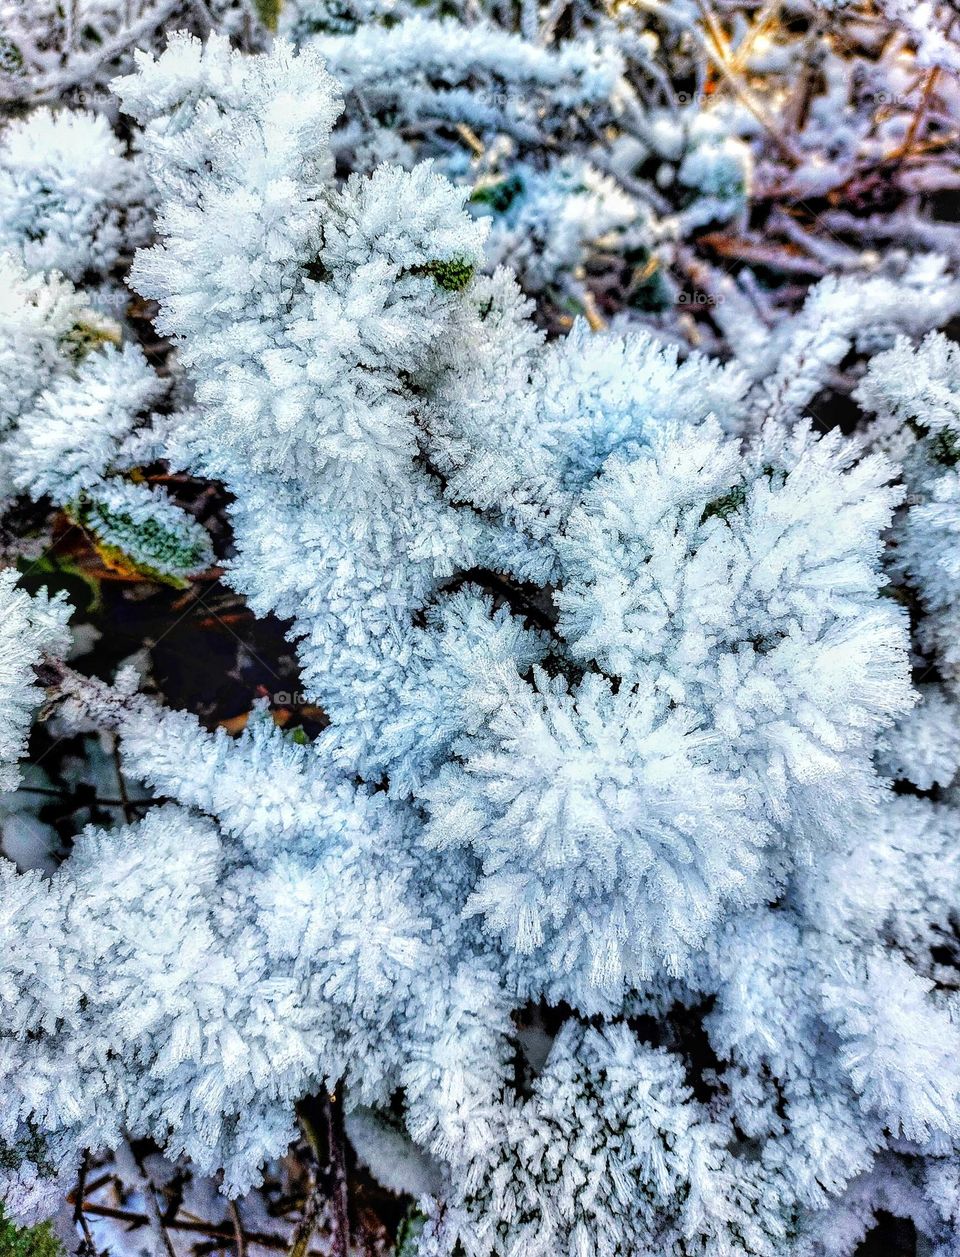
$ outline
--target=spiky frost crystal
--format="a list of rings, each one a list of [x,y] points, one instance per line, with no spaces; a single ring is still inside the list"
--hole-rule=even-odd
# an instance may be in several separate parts
[[[111,547],[145,570],[174,581],[209,566],[211,550],[206,531],[171,500],[164,488],[124,478],[141,462],[156,456],[157,441],[151,435],[151,409],[168,391],[137,344],[123,343],[122,327],[90,307],[83,296],[55,272],[47,276],[29,274],[12,254],[0,253],[0,279],[6,283],[0,320],[5,335],[0,361],[0,379],[8,388],[8,400],[0,414],[0,501],[21,492],[35,499],[48,498],[106,547]]]
[[[33,711],[43,696],[34,671],[47,652],[54,655],[65,653],[69,641],[66,623],[70,610],[62,597],[48,598],[44,591],[33,597],[17,585],[16,574],[6,569],[0,575],[0,790],[15,790],[19,780],[17,762],[23,753]]]
[[[0,248],[18,252],[29,271],[56,270],[77,281],[89,272],[108,272],[124,251],[130,251],[149,237],[149,221],[144,203],[147,184],[137,164],[125,159],[119,141],[104,117],[80,111],[51,112],[43,107],[7,126],[0,147]]]

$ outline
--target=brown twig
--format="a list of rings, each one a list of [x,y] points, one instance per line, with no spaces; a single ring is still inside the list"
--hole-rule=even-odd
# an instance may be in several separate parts
[[[804,255],[798,250],[757,241],[750,241],[716,232],[703,235],[699,243],[708,247],[720,256],[775,268],[785,273],[796,273],[821,277],[827,273],[827,268],[821,261]]]
[[[84,1198],[86,1191],[86,1181],[89,1165],[89,1152],[85,1149],[82,1156],[78,1172],[77,1183],[73,1193],[74,1201],[73,1222],[80,1228],[83,1237],[81,1251],[88,1257],[93,1257],[97,1251],[91,1231],[84,1212]]]
[[[134,1152],[134,1159],[142,1179],[143,1194],[147,1223],[159,1244],[169,1257],[178,1257],[168,1233],[168,1225],[164,1220],[157,1197],[157,1189],[153,1180],[144,1168],[139,1158]]]
[[[237,1257],[247,1257],[247,1247],[246,1238],[243,1231],[241,1217],[235,1200],[229,1200],[229,1210],[233,1224]]]
[[[91,1195],[115,1179],[115,1175],[109,1172],[100,1175],[91,1182],[86,1182],[86,1173],[82,1179],[78,1176],[77,1186],[66,1196],[67,1203],[74,1205],[81,1199]]]
[[[165,1224],[171,1230],[202,1235],[236,1244],[236,1234],[233,1227],[225,1227],[206,1222],[175,1218]],[[84,1214],[125,1222],[136,1228],[149,1225],[149,1219],[146,1213],[138,1212],[84,1201],[82,1206]],[[246,1242],[273,1250],[284,1251],[288,1249],[288,1239],[279,1234],[246,1231]]]
[[[314,1185],[309,1195],[302,1220],[297,1229],[290,1251],[290,1257],[302,1257],[324,1207],[329,1201],[332,1215],[331,1251],[335,1257],[348,1257],[350,1242],[349,1208],[344,1148],[345,1144],[342,1109],[342,1093],[339,1088],[327,1097],[308,1097],[297,1106],[297,1115],[305,1137],[313,1152],[316,1163]]]
[[[754,20],[731,58],[731,67],[738,72],[744,70],[757,39],[764,34],[775,24],[780,7],[780,0],[768,0],[764,7]]]
[[[787,160],[796,165],[802,164],[802,155],[767,116],[731,62],[726,38],[718,19],[706,0],[696,0],[705,26],[705,34],[701,36],[698,32],[694,32],[706,54],[742,103],[766,131]]]
[[[911,119],[907,132],[901,144],[891,153],[887,155],[887,160],[896,160],[906,155],[913,147],[926,114],[929,103],[939,78],[940,70],[939,66],[933,66],[928,72],[925,80],[920,99]]]
[[[337,1092],[329,1097],[326,1105],[328,1146],[330,1162],[331,1195],[335,1222],[334,1251],[337,1257],[347,1257],[350,1244],[350,1232],[346,1168],[344,1151],[345,1139],[343,1124],[343,1112],[342,1091],[338,1088]]]
[[[893,152],[887,156],[887,160],[897,160],[912,150],[927,112],[940,75],[940,66],[932,66],[926,74],[920,98],[903,141]],[[952,16],[946,26],[944,36],[948,38],[957,20],[957,16]]]
[[[290,1257],[305,1257],[310,1242],[322,1215],[326,1199],[326,1192],[322,1177],[318,1174],[307,1200],[303,1214],[296,1228],[289,1250]]]

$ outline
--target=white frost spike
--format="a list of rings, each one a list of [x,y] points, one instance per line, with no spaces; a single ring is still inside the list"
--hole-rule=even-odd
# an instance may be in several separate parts
[[[137,161],[124,156],[121,145],[104,116],[79,111],[39,109],[8,124],[0,142],[0,248],[18,253],[29,271],[57,271],[75,281],[92,272],[106,276],[124,251],[130,252],[148,239],[150,222],[146,201],[146,181]]]
[[[19,782],[18,760],[24,752],[31,716],[43,696],[33,671],[45,654],[62,655],[68,648],[70,639],[66,624],[72,610],[61,595],[49,598],[44,590],[33,597],[17,585],[17,574],[10,570],[0,571],[0,790],[14,790]]]

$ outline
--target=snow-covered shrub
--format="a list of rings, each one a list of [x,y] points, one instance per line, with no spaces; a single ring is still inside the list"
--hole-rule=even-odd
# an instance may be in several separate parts
[[[618,248],[625,229],[637,225],[638,207],[612,180],[577,160],[563,160],[545,173],[517,164],[502,176],[492,176],[476,185],[469,200],[475,212],[492,218],[486,253],[489,266],[509,265],[526,291],[536,292],[581,268],[591,248],[603,241],[610,248]]]
[[[117,139],[103,116],[77,111],[52,112],[41,107],[22,120],[13,120],[0,137],[0,248],[17,252],[30,272],[56,270],[71,279],[80,280],[89,272],[107,275],[122,253],[146,242],[150,222],[144,204],[144,178],[136,163],[124,157]]]
[[[211,550],[206,531],[178,507],[162,488],[123,478],[141,462],[150,442],[144,423],[167,389],[135,343],[122,344],[122,329],[87,306],[80,293],[54,273],[48,278],[29,275],[10,254],[0,254],[0,272],[6,280],[2,318],[5,341],[0,373],[10,386],[6,431],[0,430],[0,464],[5,498],[21,491],[36,499],[46,496],[106,546],[123,553],[137,566],[172,581],[203,569],[211,560]]]
[[[210,29],[212,23],[248,48],[259,47],[265,34],[263,16],[269,17],[270,0],[71,0],[66,5],[57,0],[0,0],[0,101],[15,106],[67,101],[115,114],[109,91],[110,78],[130,63],[134,48],[160,43],[168,30],[186,28],[202,33]]]
[[[318,1139],[308,1107],[334,1109],[374,1177],[419,1197],[403,1257],[851,1257],[881,1211],[907,1218],[937,1257],[960,1244],[960,1128],[956,642],[957,349],[941,330],[960,310],[954,255],[924,247],[871,260],[815,238],[816,267],[787,295],[747,268],[727,279],[697,251],[751,246],[751,207],[777,187],[837,189],[840,176],[803,159],[840,87],[832,60],[779,140],[752,83],[765,55],[778,84],[795,32],[730,45],[676,4],[655,31],[577,5],[559,42],[540,11],[458,13],[302,2],[283,20],[296,39],[251,56],[218,32],[142,49],[114,89],[156,209],[155,244],[138,252],[129,277],[162,340],[145,346],[57,273],[32,273],[62,241],[56,222],[25,228],[1,201],[1,454],[9,519],[18,494],[60,509],[131,579],[182,585],[210,562],[208,533],[142,470],[158,462],[217,497],[231,532],[223,579],[257,616],[285,620],[313,730],[287,727],[267,697],[216,729],[135,685],[130,665],[111,683],[64,666],[63,599],[32,598],[4,574],[10,673],[0,691],[5,785],[14,783],[41,677],[58,712],[57,736],[100,731],[123,782],[141,781],[156,798],[113,800],[125,823],[92,822],[40,870],[0,866],[0,1199],[18,1217],[50,1212],[94,1156],[127,1148],[148,1224],[166,1227],[140,1149],[153,1147],[237,1197],[258,1186],[302,1129],[331,1159],[309,1190],[338,1190],[334,1122]],[[651,262],[704,286],[715,303],[700,324],[724,357],[694,352],[698,321],[621,301],[611,330],[590,300],[590,270],[604,249],[644,275]],[[667,71],[684,83],[693,46],[720,64],[737,102],[664,100]],[[91,217],[59,264],[78,276],[122,267],[123,236],[108,259]],[[845,397],[850,437],[819,414],[832,390]],[[305,1253],[318,1212],[310,1202],[290,1246]],[[768,210],[798,258],[798,218]],[[85,121],[128,172],[104,117]],[[195,585],[172,605],[177,621],[207,596]],[[852,121],[832,160],[868,143]],[[35,112],[22,132],[72,124]],[[578,301],[590,320],[557,318]]]
[[[449,20],[412,16],[396,24],[363,24],[351,33],[309,35],[302,45],[320,54],[349,97],[357,94],[374,114],[390,111],[394,125],[406,121],[418,127],[430,120],[465,124],[481,131],[491,128],[505,132],[521,144],[539,142],[542,125],[576,126],[576,110],[616,110],[621,87],[622,59],[614,47],[588,39],[570,41],[554,51],[487,23],[465,28]]]

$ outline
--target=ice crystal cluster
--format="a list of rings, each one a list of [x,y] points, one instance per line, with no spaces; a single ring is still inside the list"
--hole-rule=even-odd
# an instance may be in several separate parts
[[[123,344],[120,326],[86,305],[81,294],[57,273],[29,273],[15,254],[0,253],[0,322],[5,340],[0,355],[0,376],[5,392],[0,433],[0,500],[21,491],[35,498],[48,497],[107,545],[119,548],[143,568],[170,579],[206,567],[211,553],[207,534],[158,487],[135,482],[123,474],[150,460],[157,439],[145,417],[165,392],[165,384],[151,368],[138,344]]]
[[[5,90],[31,107],[0,133],[0,500],[5,508],[0,586],[0,787],[15,790],[37,708],[61,737],[93,732],[117,749],[118,777],[153,793],[119,825],[84,827],[52,870],[0,860],[0,1196],[5,1215],[31,1223],[55,1213],[91,1157],[150,1144],[236,1198],[254,1190],[297,1137],[298,1105],[334,1093],[355,1159],[417,1204],[399,1253],[435,1257],[850,1257],[883,1214],[906,1220],[930,1257],[960,1252],[960,803],[960,377],[958,245],[947,227],[911,218],[888,257],[819,239],[801,294],[770,296],[753,273],[725,274],[691,252],[695,233],[745,232],[751,183],[774,175],[754,97],[664,99],[668,55],[651,32],[596,12],[565,40],[526,2],[515,31],[495,11],[467,19],[427,6],[290,2],[277,39],[242,6],[103,6],[98,38],[39,6],[31,45],[11,15]],[[261,697],[238,734],[166,701],[127,668],[104,679],[69,664],[68,601],[38,588],[37,559],[14,542],[44,510],[84,537],[112,575],[189,591],[214,562],[213,538],[169,485],[208,484],[230,528],[218,555],[226,583],[258,617],[284,621],[307,706],[324,714],[311,738],[284,728]],[[808,162],[840,85],[833,63],[790,137],[795,198],[843,187],[841,165],[884,142],[853,113],[828,162]],[[934,88],[953,47],[891,4]],[[590,277],[612,256],[632,272],[621,308],[604,318]],[[682,284],[697,280],[711,303],[709,329],[693,337]],[[125,67],[93,109],[69,93]],[[770,228],[799,252],[797,220],[773,209]],[[120,287],[125,277],[152,320],[151,341]],[[842,391],[844,423],[820,418]],[[164,1228],[145,1178],[145,1217]],[[673,23],[705,35],[680,3]],[[784,72],[768,38],[769,74]]]

